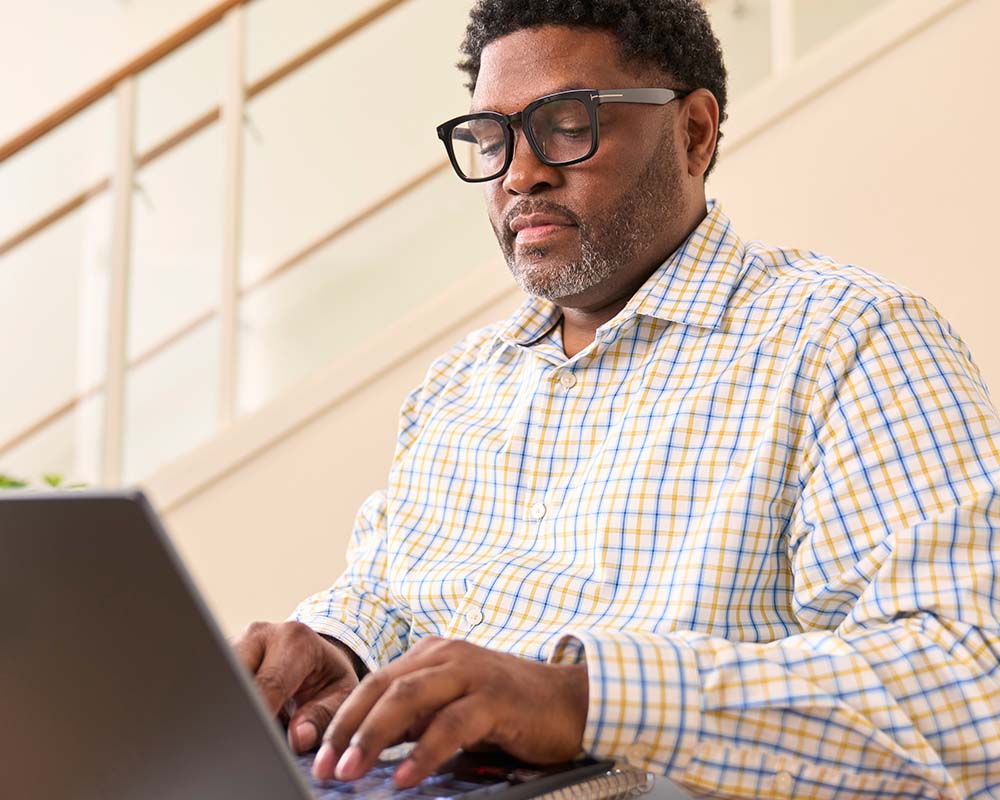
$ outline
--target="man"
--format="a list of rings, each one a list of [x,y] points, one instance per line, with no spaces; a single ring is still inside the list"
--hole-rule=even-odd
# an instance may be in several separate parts
[[[926,301],[869,273],[809,254],[744,244],[703,190],[725,114],[725,70],[704,11],[695,0],[479,0],[464,43],[473,112],[438,128],[460,177],[482,182],[493,227],[511,270],[530,298],[510,319],[471,334],[437,362],[405,403],[388,489],[369,498],[358,516],[345,573],[332,588],[302,603],[293,622],[253,625],[235,646],[274,712],[289,708],[289,742],[300,752],[322,744],[313,766],[316,776],[352,779],[366,772],[383,747],[408,738],[419,742],[394,777],[401,786],[413,786],[461,746],[489,743],[538,762],[568,758],[582,750],[648,765],[687,787],[732,796],[984,796],[1000,789],[1000,604],[995,563],[1000,559],[1000,421],[966,349]]]

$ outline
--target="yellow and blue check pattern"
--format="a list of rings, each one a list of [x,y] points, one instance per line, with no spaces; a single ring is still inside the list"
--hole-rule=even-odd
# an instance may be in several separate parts
[[[388,486],[363,504],[353,533],[347,571],[332,588],[304,601],[295,616],[352,647],[372,669],[396,657],[423,635],[456,637],[533,659],[586,659],[591,679],[585,748],[653,767],[690,789],[734,797],[999,797],[1000,784],[1000,421],[966,347],[927,301],[862,270],[801,251],[770,249],[738,239],[718,205],[586,349],[567,360],[561,345],[558,308],[533,298],[506,322],[475,332],[433,364],[424,383],[406,401]]]

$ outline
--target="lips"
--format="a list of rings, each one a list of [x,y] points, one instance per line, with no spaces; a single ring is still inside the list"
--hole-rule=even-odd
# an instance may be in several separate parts
[[[510,230],[514,233],[515,239],[518,243],[534,242],[560,234],[575,226],[574,222],[567,217],[550,213],[532,213],[515,216],[509,225]]]

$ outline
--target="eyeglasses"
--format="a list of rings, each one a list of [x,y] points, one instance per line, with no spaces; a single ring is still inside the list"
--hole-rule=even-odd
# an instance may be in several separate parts
[[[531,149],[542,163],[551,166],[564,166],[581,162],[593,156],[597,152],[599,141],[598,106],[607,103],[630,103],[664,105],[687,95],[688,91],[660,88],[633,88],[629,89],[584,89],[559,92],[536,99],[519,112],[508,115],[490,111],[479,112],[454,118],[437,127],[437,134],[444,144],[453,167],[460,178],[468,182],[482,182],[497,179],[508,170],[513,160],[515,135],[512,127],[519,122]]]

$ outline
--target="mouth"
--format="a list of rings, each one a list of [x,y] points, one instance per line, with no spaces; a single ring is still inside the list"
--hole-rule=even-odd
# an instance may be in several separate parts
[[[576,225],[571,219],[557,215],[536,213],[516,216],[511,222],[509,227],[514,235],[515,243],[523,245],[536,245],[542,242],[562,236],[573,231]]]
[[[519,244],[537,244],[544,241],[570,232],[574,226],[570,225],[556,224],[545,224],[543,225],[533,226],[519,230],[515,237],[515,242]]]

